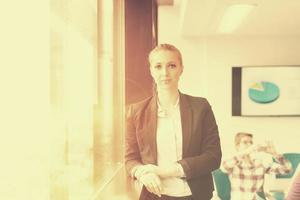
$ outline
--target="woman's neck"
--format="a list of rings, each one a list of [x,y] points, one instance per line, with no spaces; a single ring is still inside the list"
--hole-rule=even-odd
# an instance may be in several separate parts
[[[159,90],[157,91],[158,99],[159,102],[161,106],[168,109],[169,108],[175,105],[176,102],[179,96],[179,93],[177,88],[173,90]]]

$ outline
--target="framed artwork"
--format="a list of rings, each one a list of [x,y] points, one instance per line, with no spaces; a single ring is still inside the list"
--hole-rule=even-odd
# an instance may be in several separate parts
[[[232,116],[300,116],[300,65],[298,66],[244,66],[232,67]]]

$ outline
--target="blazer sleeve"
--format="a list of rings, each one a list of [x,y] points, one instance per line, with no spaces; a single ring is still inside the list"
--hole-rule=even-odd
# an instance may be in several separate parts
[[[211,107],[207,101],[205,100],[203,112],[203,117],[200,117],[196,123],[198,123],[197,126],[203,126],[200,128],[201,132],[201,142],[200,147],[201,151],[200,151],[199,155],[194,156],[185,158],[179,161],[178,161],[182,166],[184,170],[187,180],[190,179],[196,178],[210,174],[214,170],[219,168],[220,166],[222,154],[221,151],[220,141],[217,124]]]
[[[141,165],[142,163],[140,153],[136,136],[136,130],[134,122],[134,114],[132,106],[129,106],[129,108],[126,115],[126,121],[125,140],[125,167],[128,174],[128,175],[132,175],[131,173],[133,168],[138,165]]]

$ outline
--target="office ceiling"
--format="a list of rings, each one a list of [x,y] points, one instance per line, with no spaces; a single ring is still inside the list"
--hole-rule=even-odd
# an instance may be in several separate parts
[[[241,3],[252,4],[256,5],[249,15],[245,18],[235,31],[229,34],[237,36],[239,35],[272,36],[291,36],[300,35],[300,0],[173,0],[171,5],[169,2],[168,6],[172,5],[174,9],[178,10],[178,23],[178,27],[181,27],[181,34],[184,36],[196,37],[200,36],[221,35],[216,30],[227,6],[231,4]],[[161,4],[161,6],[166,6],[167,4]]]

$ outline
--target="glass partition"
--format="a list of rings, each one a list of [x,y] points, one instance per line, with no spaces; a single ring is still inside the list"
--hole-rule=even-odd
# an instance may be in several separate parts
[[[50,17],[51,22],[50,35],[51,50],[50,54],[51,72],[51,99],[53,115],[53,131],[51,157],[52,164],[50,177],[51,199],[75,200],[94,199],[96,194],[101,191],[123,165],[123,124],[124,118],[123,81],[123,53],[122,2],[118,1],[96,0],[51,0]]]

